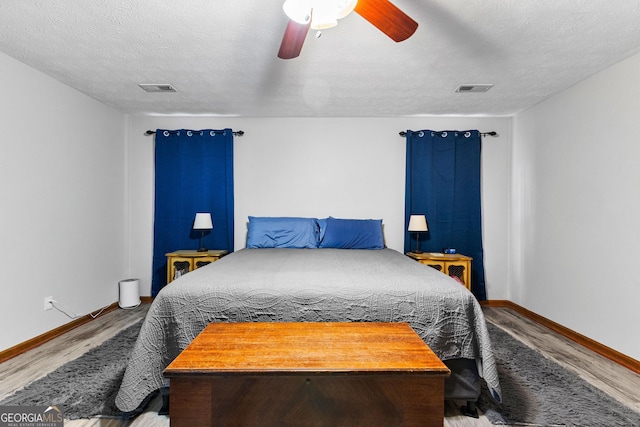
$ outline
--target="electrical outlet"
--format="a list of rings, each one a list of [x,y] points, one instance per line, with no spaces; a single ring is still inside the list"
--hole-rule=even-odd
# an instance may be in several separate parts
[[[44,298],[44,309],[45,311],[50,310],[53,308],[53,298],[52,296],[48,296]]]

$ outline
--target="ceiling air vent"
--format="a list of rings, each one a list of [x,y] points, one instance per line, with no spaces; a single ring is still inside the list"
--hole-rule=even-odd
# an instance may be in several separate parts
[[[177,92],[177,90],[170,84],[139,84],[139,88],[140,87],[147,92]]]
[[[464,93],[479,93],[486,92],[494,86],[493,84],[464,84],[466,85],[462,85],[458,86],[455,92]]]

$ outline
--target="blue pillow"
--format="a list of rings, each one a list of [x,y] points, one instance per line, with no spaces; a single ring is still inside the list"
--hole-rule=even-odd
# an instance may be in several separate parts
[[[246,248],[316,248],[318,243],[318,226],[315,219],[311,218],[281,217],[255,217],[249,216],[248,232]]]
[[[384,249],[384,241],[382,229],[382,220],[375,220],[369,219],[365,220],[351,219],[338,219],[330,217],[326,220],[326,229],[319,246],[321,248],[358,249]]]

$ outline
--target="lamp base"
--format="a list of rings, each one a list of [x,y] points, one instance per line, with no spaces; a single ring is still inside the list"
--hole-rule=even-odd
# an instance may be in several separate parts
[[[203,230],[201,230],[201,234],[202,233],[200,238],[199,247],[197,250],[197,252],[207,252],[208,250],[208,249],[204,247],[204,237],[205,231]]]
[[[413,253],[417,254],[421,254],[424,252],[422,251],[417,249],[413,251]]]

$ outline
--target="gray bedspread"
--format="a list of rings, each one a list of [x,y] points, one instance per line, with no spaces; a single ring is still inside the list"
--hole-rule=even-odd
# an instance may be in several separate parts
[[[148,395],[167,384],[162,374],[165,367],[211,322],[242,322],[265,321],[281,322],[318,321],[362,321],[407,322],[442,360],[464,358],[477,360],[480,373],[495,396],[501,396],[497,372],[490,340],[481,308],[475,297],[456,281],[391,249],[376,250],[332,249],[243,249],[177,279],[161,290],[151,306],[128,364],[116,401],[117,408],[126,412],[135,410]]]

